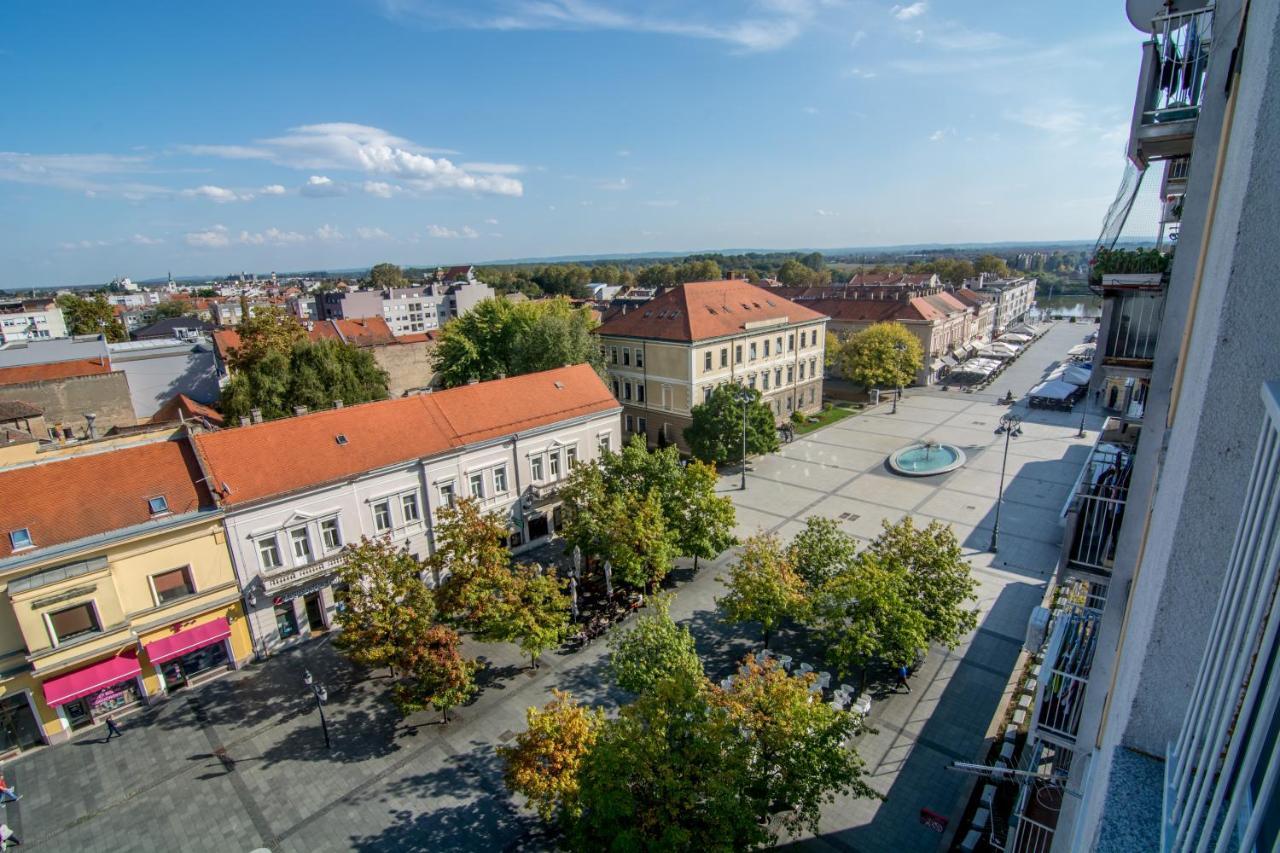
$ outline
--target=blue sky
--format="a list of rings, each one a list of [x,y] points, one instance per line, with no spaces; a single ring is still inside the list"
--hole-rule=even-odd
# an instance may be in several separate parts
[[[1094,237],[1120,177],[1141,41],[1117,0],[1060,3],[947,0],[893,3],[868,0],[327,0],[224,3],[153,4],[147,13],[109,3],[2,4],[0,20],[0,288],[85,283],[113,278],[361,266],[382,260],[427,264],[547,255],[738,247],[832,247],[923,242],[1077,239]]]

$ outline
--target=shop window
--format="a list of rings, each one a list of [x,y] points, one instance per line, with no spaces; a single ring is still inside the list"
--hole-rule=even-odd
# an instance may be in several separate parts
[[[421,516],[417,492],[401,495],[401,503],[403,519],[406,524],[421,521]]]
[[[336,550],[342,547],[343,543],[338,519],[335,517],[324,520],[320,522],[320,528],[322,535],[322,541],[326,550],[331,551]]]
[[[282,564],[281,556],[277,541],[275,536],[270,536],[259,540],[257,544],[261,567],[265,570],[279,568]]]
[[[97,615],[91,603],[86,602],[78,605],[48,614],[48,621],[56,643],[63,643],[78,637],[100,632],[101,628]]]
[[[162,605],[195,594],[195,588],[188,568],[182,567],[155,575],[151,578],[157,604]]]
[[[373,505],[372,510],[375,529],[379,532],[389,532],[392,528],[392,519],[390,503],[386,501],[382,501]]]

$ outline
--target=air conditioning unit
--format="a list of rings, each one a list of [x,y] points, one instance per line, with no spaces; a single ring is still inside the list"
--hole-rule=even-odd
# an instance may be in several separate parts
[[[1051,619],[1051,611],[1045,607],[1037,606],[1029,615],[1024,646],[1024,650],[1033,655],[1037,653],[1045,643]]]

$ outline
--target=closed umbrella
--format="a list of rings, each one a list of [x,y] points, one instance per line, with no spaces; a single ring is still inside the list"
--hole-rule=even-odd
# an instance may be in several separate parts
[[[581,566],[582,562],[582,555],[580,547],[575,545],[572,552],[573,577],[580,577]]]
[[[570,579],[569,589],[571,608],[572,619],[578,619],[579,611],[577,589],[577,581],[575,577]]]
[[[609,561],[605,561],[604,566],[604,573],[606,588],[606,594],[609,599],[612,599],[613,594],[613,590],[611,577],[612,573],[611,564]]]

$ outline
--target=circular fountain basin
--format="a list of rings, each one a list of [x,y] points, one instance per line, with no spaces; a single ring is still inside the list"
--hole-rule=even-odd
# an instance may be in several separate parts
[[[888,459],[889,467],[899,475],[916,477],[940,474],[952,471],[964,464],[966,457],[962,450],[952,445],[916,443],[903,448],[890,455]]]

